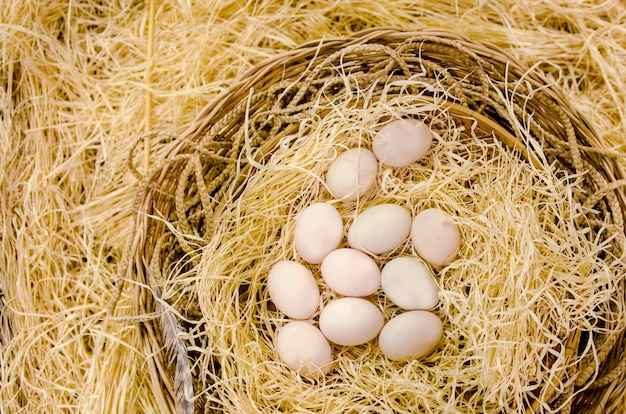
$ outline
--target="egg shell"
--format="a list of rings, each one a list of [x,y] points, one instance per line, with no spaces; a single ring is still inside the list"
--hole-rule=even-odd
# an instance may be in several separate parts
[[[375,156],[370,150],[363,148],[352,148],[342,153],[332,162],[327,171],[326,178],[326,183],[330,192],[334,197],[343,201],[353,201],[366,192],[374,185],[378,169],[378,162]]]
[[[381,274],[381,282],[382,288],[387,297],[396,305],[405,310],[429,310],[434,308],[438,302],[438,295],[439,289],[435,280],[427,266],[419,259],[415,257],[404,256],[393,259],[384,265]]]
[[[294,241],[297,253],[308,263],[313,264],[320,264],[327,254],[338,247],[344,235],[342,218],[335,207],[328,203],[321,202],[312,204],[305,208],[297,215],[294,232]]]
[[[349,346],[353,346],[363,344],[370,341],[376,337],[380,331],[384,323],[384,318],[382,312],[377,306],[365,299],[352,297],[344,297],[332,301],[326,305],[321,312],[319,318],[319,326],[321,331],[328,340],[338,345]]]
[[[379,204],[365,210],[357,216],[348,231],[348,243],[352,248],[364,251],[373,254],[380,254],[394,250],[398,247],[405,241],[409,234],[411,229],[411,214],[404,208],[398,205],[390,204]]]
[[[411,226],[411,238],[414,249],[424,260],[434,266],[442,266],[451,263],[457,255],[459,251],[461,243],[461,237],[459,229],[457,225],[449,214],[437,208],[429,208],[416,215]]]
[[[379,346],[383,355],[392,360],[399,361],[405,361],[410,359],[423,357],[433,351],[442,338],[443,332],[443,324],[437,315],[427,311],[420,310],[416,310],[399,314],[387,322],[382,329],[379,336]]]
[[[381,273],[379,268],[375,261],[369,256],[358,250],[347,248],[343,248],[332,251],[325,257],[321,265],[321,274],[328,287],[341,295],[358,297],[371,295],[379,289],[381,278]]]
[[[268,275],[267,282],[267,286],[270,298],[277,308],[287,316],[294,319],[309,319],[317,310],[320,303],[320,292],[315,278],[312,272],[302,264],[292,261],[282,261],[275,264],[271,269]]]
[[[297,371],[304,376],[315,379],[322,377],[328,373],[332,367],[332,353],[330,345],[328,341],[317,327],[307,322],[301,321],[291,321],[279,329],[278,333],[275,339],[275,346],[280,360],[290,368]]]
[[[413,119],[400,119],[391,122],[383,127],[375,136],[372,143],[372,149],[376,157],[385,165],[393,167],[402,167],[407,166],[417,161],[426,155],[433,140],[432,134],[428,126],[421,121]]]

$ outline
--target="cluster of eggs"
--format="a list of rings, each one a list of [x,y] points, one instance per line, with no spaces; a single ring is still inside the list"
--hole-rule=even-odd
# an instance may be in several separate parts
[[[434,266],[442,266],[451,262],[460,249],[460,231],[451,216],[436,208],[424,209],[413,218],[408,210],[397,204],[383,203],[367,208],[357,216],[349,227],[347,238],[349,247],[339,248],[344,237],[344,225],[340,214],[331,203],[319,202],[308,206],[297,216],[293,242],[300,257],[310,265],[317,265],[326,286],[342,296],[325,304],[319,315],[318,328],[311,319],[318,310],[320,303],[320,290],[315,276],[309,268],[299,262],[287,260],[276,263],[269,272],[267,280],[269,295],[276,308],[292,320],[278,330],[275,344],[279,358],[288,366],[305,376],[317,378],[328,373],[332,365],[332,353],[329,341],[339,346],[354,346],[366,343],[377,337],[381,353],[391,360],[402,361],[427,355],[436,347],[443,333],[443,325],[439,317],[430,312],[438,303],[438,286],[424,260]],[[332,195],[343,202],[356,200],[374,185],[379,162],[390,167],[404,167],[426,156],[432,141],[431,132],[425,124],[410,118],[390,122],[373,138],[372,149],[356,148],[345,151],[334,160],[326,173],[326,183]],[[387,321],[379,307],[366,298],[381,289],[389,300],[404,311]],[[409,237],[419,257],[408,255],[392,258],[380,268],[372,256],[393,252]]]

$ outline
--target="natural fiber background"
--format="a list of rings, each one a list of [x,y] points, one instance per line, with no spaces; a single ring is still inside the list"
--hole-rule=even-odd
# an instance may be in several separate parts
[[[138,340],[138,325],[134,319],[104,319],[115,290],[113,284],[132,228],[133,202],[136,180],[125,165],[129,151],[137,137],[145,131],[157,131],[150,139],[151,160],[157,159],[167,143],[193,121],[200,109],[254,63],[304,42],[332,35],[342,35],[373,26],[425,27],[434,26],[455,30],[499,46],[530,66],[535,65],[562,86],[576,108],[588,118],[608,144],[626,153],[626,7],[619,1],[458,1],[451,6],[439,1],[268,1],[111,1],[90,0],[62,2],[6,0],[0,8],[0,304],[0,412],[53,412],[99,413],[160,412],[146,362],[151,357]],[[132,298],[122,295],[118,307],[133,309]]]

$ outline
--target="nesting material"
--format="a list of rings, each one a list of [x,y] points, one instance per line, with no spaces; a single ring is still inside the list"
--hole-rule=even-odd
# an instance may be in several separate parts
[[[160,202],[171,194],[185,171],[174,168],[161,177],[152,177],[148,200],[159,200],[155,209],[136,192],[137,182],[125,167],[130,146],[136,134],[152,129],[155,133],[139,140],[136,166],[145,174],[148,155],[151,166],[162,162],[170,141],[188,128],[204,106],[239,74],[269,55],[283,61],[280,53],[306,41],[337,36],[354,38],[356,29],[382,26],[447,28],[502,47],[527,66],[535,65],[563,89],[565,98],[586,115],[605,145],[621,151],[623,158],[626,105],[626,15],[623,1],[573,2],[500,0],[444,2],[436,0],[409,1],[405,0],[344,2],[330,0],[282,2],[272,0],[185,2],[170,1],[106,2],[99,0],[72,2],[8,0],[0,12],[2,53],[0,100],[0,220],[2,224],[0,288],[0,402],[2,412],[125,413],[174,411],[173,375],[161,341],[160,326],[189,328],[198,307],[181,299],[195,282],[194,275],[175,265],[185,255],[177,251],[178,241],[156,242],[165,231],[156,223],[164,216],[182,243],[194,250],[203,242],[195,232],[199,215],[180,221]],[[623,337],[609,341],[601,335],[594,343],[616,343],[597,373],[590,363],[592,387],[577,395],[577,413],[624,413],[625,395],[621,374],[605,376],[621,362]],[[185,311],[180,315],[162,312],[170,307],[157,305],[150,299],[156,292]],[[588,164],[610,178],[611,162],[598,155]],[[162,251],[164,260],[150,269],[142,267],[153,251]],[[193,364],[196,342],[188,341],[182,350]],[[280,67],[298,77],[306,65]],[[611,224],[604,209],[598,208],[598,221]],[[227,107],[240,100],[234,95],[223,104]],[[153,275],[161,283],[160,267],[167,283],[154,284]],[[110,314],[112,299],[119,297],[114,313]],[[133,259],[132,272],[126,272],[127,259]],[[130,239],[140,242],[132,248],[126,243]],[[204,393],[193,402],[201,407]],[[189,191],[189,203],[199,192]],[[138,211],[138,224],[133,226],[133,215]]]
[[[181,315],[185,324],[145,323],[145,338],[169,395],[179,408],[189,404],[187,389],[193,381],[196,407],[210,411],[245,412],[261,410],[309,412],[364,411],[415,412],[443,406],[461,412],[557,412],[591,406],[601,409],[612,396],[625,372],[618,362],[622,349],[624,297],[624,214],[623,171],[616,157],[548,79],[495,48],[475,42],[459,34],[437,29],[405,31],[388,28],[361,32],[352,37],[311,43],[257,66],[209,104],[143,180],[137,224],[142,230],[130,252],[137,277],[158,284],[153,292],[137,292],[142,307]],[[462,244],[455,261],[435,270],[441,301],[433,313],[442,320],[444,336],[432,353],[400,363],[384,357],[373,340],[359,345],[333,346],[333,369],[316,383],[302,378],[279,359],[273,344],[279,328],[289,321],[269,300],[266,287],[267,269],[276,261],[298,257],[293,241],[296,216],[308,206],[321,200],[333,203],[346,226],[365,210],[389,203],[412,213],[435,207],[452,215],[461,232]],[[351,148],[369,149],[374,135],[392,121],[405,118],[421,120],[433,131],[433,144],[425,158],[406,167],[381,169],[372,188],[350,203],[332,199],[322,175],[339,154]],[[408,236],[396,249],[375,255],[379,266],[396,256],[413,254]],[[380,307],[386,320],[402,313],[382,295],[366,299]],[[320,285],[321,312],[337,296]],[[171,309],[160,304],[162,287]],[[178,369],[191,362],[191,373]]]
[[[579,353],[569,345],[583,331],[589,336],[619,331],[622,307],[611,298],[624,269],[618,258],[607,258],[604,252],[615,236],[588,237],[588,210],[574,196],[583,192],[581,177],[550,165],[535,166],[488,131],[476,126],[473,119],[455,116],[437,101],[444,98],[442,90],[434,101],[416,94],[400,93],[364,103],[355,89],[311,111],[300,114],[301,130],[281,137],[261,168],[242,170],[244,186],[235,195],[224,199],[216,213],[216,230],[197,265],[199,301],[204,317],[206,344],[199,359],[215,405],[229,410],[237,404],[249,411],[263,407],[290,412],[295,410],[333,412],[342,409],[414,412],[447,404],[460,412],[497,411],[499,407],[510,407],[511,412],[522,412],[537,401],[551,400],[556,389],[567,387],[571,379],[565,373],[595,352],[592,347]],[[414,116],[431,126],[435,139],[429,157],[403,168],[386,168],[376,180],[377,197],[362,197],[357,204],[335,204],[345,223],[351,223],[359,213],[375,204],[392,203],[415,213],[434,206],[454,213],[464,240],[456,260],[436,273],[441,304],[434,312],[443,322],[443,339],[436,350],[423,358],[397,364],[384,357],[375,341],[358,346],[334,347],[334,371],[316,383],[300,377],[278,359],[274,343],[277,330],[288,322],[284,314],[272,307],[266,287],[268,270],[279,260],[299,260],[293,241],[296,216],[312,202],[333,199],[322,178],[326,169],[345,147],[370,148],[372,138],[389,120]],[[402,312],[380,292],[374,299],[383,306],[386,320]],[[382,255],[377,258],[379,266],[396,256],[413,254],[408,240],[391,255]],[[338,297],[317,274],[324,304]],[[607,322],[602,327],[590,324],[601,308]],[[221,366],[217,372],[208,369],[213,363]],[[410,81],[419,85],[419,76]]]

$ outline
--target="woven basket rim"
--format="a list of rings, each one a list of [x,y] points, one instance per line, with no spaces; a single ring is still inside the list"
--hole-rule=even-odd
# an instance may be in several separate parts
[[[440,41],[449,47],[468,51],[472,57],[481,59],[496,68],[506,70],[509,75],[522,77],[533,86],[544,86],[548,82],[541,73],[529,69],[496,46],[474,40],[463,34],[445,29],[431,28],[413,30],[390,27],[380,27],[366,30],[342,37],[334,37],[308,42],[294,49],[280,53],[261,62],[233,81],[231,85],[207,104],[194,121],[172,144],[165,156],[142,178],[136,197],[137,214],[135,225],[137,235],[131,244],[125,262],[125,274],[147,285],[153,285],[151,263],[159,252],[156,245],[159,234],[169,231],[162,221],[153,219],[153,215],[160,214],[167,218],[170,211],[174,209],[174,199],[164,203],[167,192],[175,193],[176,175],[187,161],[186,155],[209,137],[216,137],[237,108],[245,104],[252,92],[258,93],[287,80],[293,82],[290,73],[296,72],[295,67],[303,71],[318,64],[333,53],[339,53],[368,44],[383,44],[393,49],[414,39],[418,42]],[[545,99],[552,99],[562,110],[562,117],[570,120],[573,133],[580,145],[576,150],[592,164],[607,183],[606,188],[597,189],[602,197],[611,197],[609,204],[615,222],[623,224],[626,214],[626,193],[622,182],[626,177],[623,166],[590,125],[569,103],[561,91],[553,87],[543,88]],[[161,400],[174,408],[175,393],[169,372],[167,358],[159,353],[163,346],[158,321],[148,320],[143,324],[146,346],[158,355],[151,361],[154,371],[161,373],[152,388],[162,390]],[[541,164],[522,140],[490,117],[460,103],[449,102],[450,110],[455,114],[476,117],[482,126],[494,132],[510,147],[519,151],[531,162],[537,166]],[[149,292],[137,288],[134,292],[138,313],[151,314],[154,309],[154,300]],[[624,347],[623,333],[616,341],[615,353],[620,355]],[[229,161],[227,152],[216,150],[213,154],[216,160]],[[601,393],[594,396],[593,403],[600,407],[602,403]],[[132,154],[128,163],[135,172]],[[619,365],[612,355],[611,367]],[[624,376],[623,372],[611,384]],[[123,284],[119,283],[120,293]],[[531,408],[539,412],[538,407]]]

